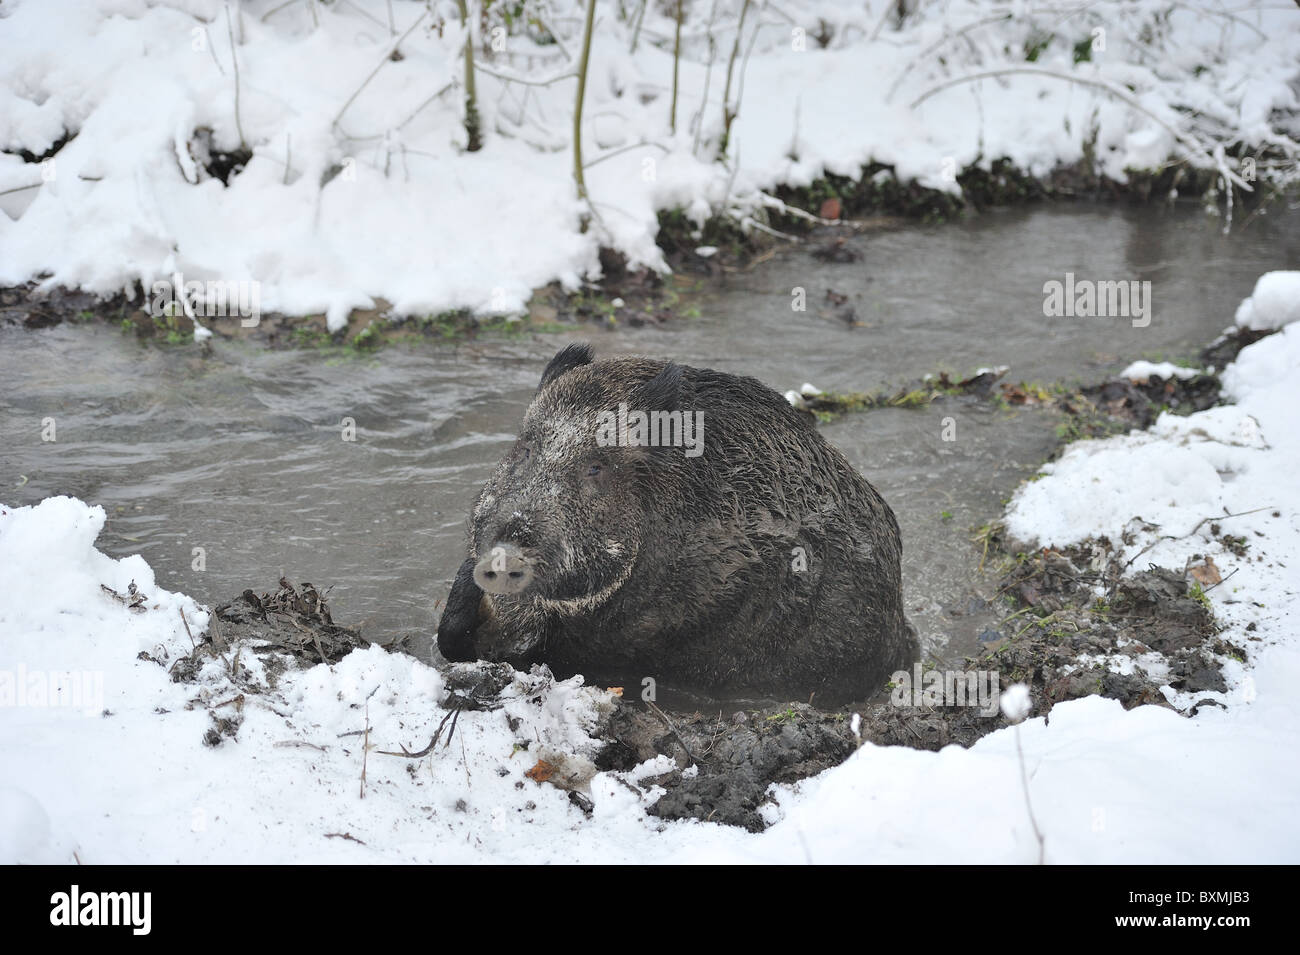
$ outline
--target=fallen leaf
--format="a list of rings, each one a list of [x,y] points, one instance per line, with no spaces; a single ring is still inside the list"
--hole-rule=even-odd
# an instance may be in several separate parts
[[[1203,586],[1211,586],[1219,583],[1223,580],[1221,573],[1215,564],[1212,558],[1207,557],[1204,563],[1190,568],[1189,572],[1194,579]]]
[[[549,780],[556,771],[556,767],[544,760],[539,760],[534,766],[525,773],[526,776],[538,783],[543,783]]]

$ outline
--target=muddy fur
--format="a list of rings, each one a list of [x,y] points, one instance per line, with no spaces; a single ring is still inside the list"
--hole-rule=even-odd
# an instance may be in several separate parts
[[[457,576],[439,628],[439,647],[449,660],[485,659],[547,663],[560,677],[579,671],[589,678],[640,688],[644,679],[714,692],[761,691],[784,696],[863,698],[883,688],[891,673],[910,664],[919,651],[900,599],[900,536],[894,514],[874,488],[777,393],[751,378],[642,358],[593,359],[587,345],[566,347],[549,364],[514,445],[481,493],[470,521],[468,557]],[[596,438],[597,415],[624,402],[631,410],[704,412],[703,453],[689,458],[682,447],[599,447]],[[475,581],[475,566],[506,549],[531,576],[520,593],[485,593]],[[803,554],[807,569],[796,569],[796,554]]]

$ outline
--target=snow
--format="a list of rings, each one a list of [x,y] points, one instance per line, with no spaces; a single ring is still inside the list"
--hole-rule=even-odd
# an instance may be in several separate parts
[[[901,29],[874,30],[890,0],[851,5],[802,0],[753,7],[732,101],[741,96],[727,163],[718,162],[725,57],[734,39],[739,0],[689,5],[676,135],[668,131],[672,20],[650,3],[636,53],[616,10],[603,10],[592,49],[583,132],[590,210],[580,203],[572,180],[571,125],[575,86],[568,59],[578,45],[579,0],[527,3],[561,31],[563,46],[537,43],[516,21],[496,52],[490,35],[477,35],[478,91],[485,147],[469,154],[462,119],[461,33],[453,4],[395,4],[391,33],[387,0],[326,4],[244,0],[230,24],[221,0],[140,2],[15,0],[5,5],[0,58],[0,283],[77,287],[108,295],[181,272],[190,280],[259,283],[262,310],[292,314],[323,313],[334,330],[356,309],[386,305],[394,317],[463,308],[494,314],[519,314],[533,289],[555,280],[570,289],[599,276],[598,249],[611,245],[636,266],[667,268],[655,241],[658,211],[680,207],[694,223],[725,214],[750,228],[778,184],[805,185],[827,172],[854,176],[867,162],[887,163],[901,179],[958,194],[957,171],[1004,157],[1035,176],[1081,159],[1091,138],[1099,171],[1116,181],[1179,156],[1210,166],[1217,147],[1238,142],[1252,158],[1289,141],[1269,120],[1296,107],[1298,21],[1274,4],[1231,15],[1145,1],[1102,0],[1066,18],[1015,2],[1010,20],[990,20],[988,0],[920,4]],[[199,162],[209,148],[231,151],[244,141],[253,154],[246,168],[223,186]],[[1275,167],[1261,158],[1257,172],[1225,165],[1243,189]],[[43,156],[67,131],[77,134],[50,161],[25,163],[17,150]],[[1025,42],[1047,32],[1055,36],[1031,64],[1024,61]],[[1076,42],[1101,34],[1086,62],[1074,63]],[[708,13],[717,7],[711,30],[720,59],[709,67]],[[500,4],[488,8],[484,23],[500,26]],[[961,83],[961,79],[997,69],[1018,71]],[[816,38],[823,24],[831,32],[825,49]]]
[[[1236,312],[1235,325],[1255,330],[1276,329],[1300,319],[1300,271],[1272,271],[1264,274],[1258,279],[1252,295],[1243,301]]]
[[[508,858],[572,858],[587,840],[580,835],[567,850],[553,842],[584,819],[561,790],[524,779],[540,751],[565,756],[564,772],[594,749],[587,732],[610,695],[582,687],[580,679],[554,684],[522,675],[499,713],[461,713],[452,750],[440,761],[418,763],[382,755],[377,751],[422,748],[442,717],[443,677],[430,666],[374,647],[353,653],[337,664],[289,674],[265,698],[247,694],[237,740],[212,749],[201,742],[210,721],[204,705],[236,697],[221,663],[208,664],[196,686],[170,682],[165,668],[136,654],[175,658],[190,649],[181,610],[197,635],[208,615],[187,598],[160,590],[140,557],[111,560],[91,546],[105,519],[104,510],[61,496],[27,508],[0,508],[0,561],[8,579],[0,605],[0,677],[72,670],[103,674],[103,701],[93,709],[6,699],[0,681],[0,745],[7,771],[0,789],[0,860],[19,861],[143,862],[205,859],[213,862],[471,860],[487,854]],[[616,850],[618,832],[651,829],[636,799],[604,829]],[[132,579],[148,599],[138,614],[100,589],[102,583],[124,592]],[[533,752],[517,751],[506,718],[521,720],[519,735],[533,741]],[[366,756],[365,798],[361,798],[362,736],[368,725],[373,748]],[[251,651],[241,661],[258,676],[265,675]],[[607,801],[598,785],[592,789],[599,813]],[[228,705],[215,711],[233,717],[238,707]]]
[[[1296,572],[1291,567],[1300,537],[1293,475],[1300,470],[1300,434],[1289,419],[1300,396],[1300,324],[1246,347],[1225,374],[1225,391],[1237,403],[1182,418],[1163,416],[1149,432],[1077,444],[1014,496],[1006,517],[1012,531],[1044,547],[1104,533],[1131,553],[1154,542],[1147,559],[1177,568],[1193,553],[1211,554],[1228,579],[1208,592],[1226,638],[1250,646],[1251,666],[1227,665],[1226,709],[1203,707],[1194,719],[1151,705],[1126,711],[1115,701],[1089,696],[986,736],[967,751],[953,745],[935,753],[865,743],[846,763],[794,786],[773,786],[759,812],[772,827],[757,836],[711,823],[651,821],[644,810],[663,790],[637,793],[633,784],[671,768],[667,759],[650,760],[626,774],[594,773],[591,730],[610,697],[576,678],[557,684],[537,674],[518,676],[502,712],[461,712],[453,744],[418,762],[381,753],[422,747],[446,714],[444,676],[416,660],[372,647],[333,664],[289,671],[264,695],[247,694],[236,739],[206,747],[207,707],[235,716],[234,691],[223,663],[208,662],[195,684],[172,683],[160,664],[189,651],[183,616],[197,635],[208,614],[186,597],[161,590],[139,556],[113,560],[94,549],[104,510],[63,496],[26,508],[0,508],[0,560],[8,584],[0,593],[0,747],[7,773],[0,789],[0,862],[272,862],[484,861],[641,862],[1034,862],[1040,849],[1026,811],[1015,733],[1020,735],[1032,803],[1048,863],[1295,862],[1300,852],[1292,806],[1300,781],[1295,753],[1300,669]],[[14,678],[72,671],[101,676],[102,699],[16,698]],[[557,788],[524,775],[540,755],[593,801],[589,819]],[[1207,516],[1251,543],[1239,558],[1210,534]],[[131,582],[145,598],[138,613],[102,588],[126,595]],[[1002,702],[1008,712],[1023,716],[1025,693],[1010,689]],[[242,657],[255,680],[267,678],[254,653]]]
[[[999,702],[1001,710],[1012,723],[1019,723],[1028,716],[1031,709],[1031,695],[1029,689],[1025,684],[1014,684],[1002,693]]]
[[[1175,378],[1188,379],[1200,374],[1200,370],[1177,366],[1169,362],[1154,363],[1143,360],[1132,363],[1119,373],[1119,377],[1139,382],[1145,382],[1150,378],[1154,376],[1167,380]]]

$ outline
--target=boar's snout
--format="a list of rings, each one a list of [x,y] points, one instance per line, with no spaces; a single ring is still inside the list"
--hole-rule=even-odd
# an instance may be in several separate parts
[[[516,544],[502,543],[493,546],[488,554],[478,561],[473,572],[474,581],[484,592],[496,595],[513,595],[521,593],[531,584],[534,574],[534,561],[525,555]]]

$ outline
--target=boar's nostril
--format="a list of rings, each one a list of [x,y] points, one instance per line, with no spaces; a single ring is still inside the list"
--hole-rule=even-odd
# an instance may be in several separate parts
[[[528,587],[533,577],[533,560],[525,556],[520,548],[513,544],[498,544],[491,548],[490,552],[478,561],[474,569],[474,580],[483,591],[497,595],[511,595],[520,593]]]

